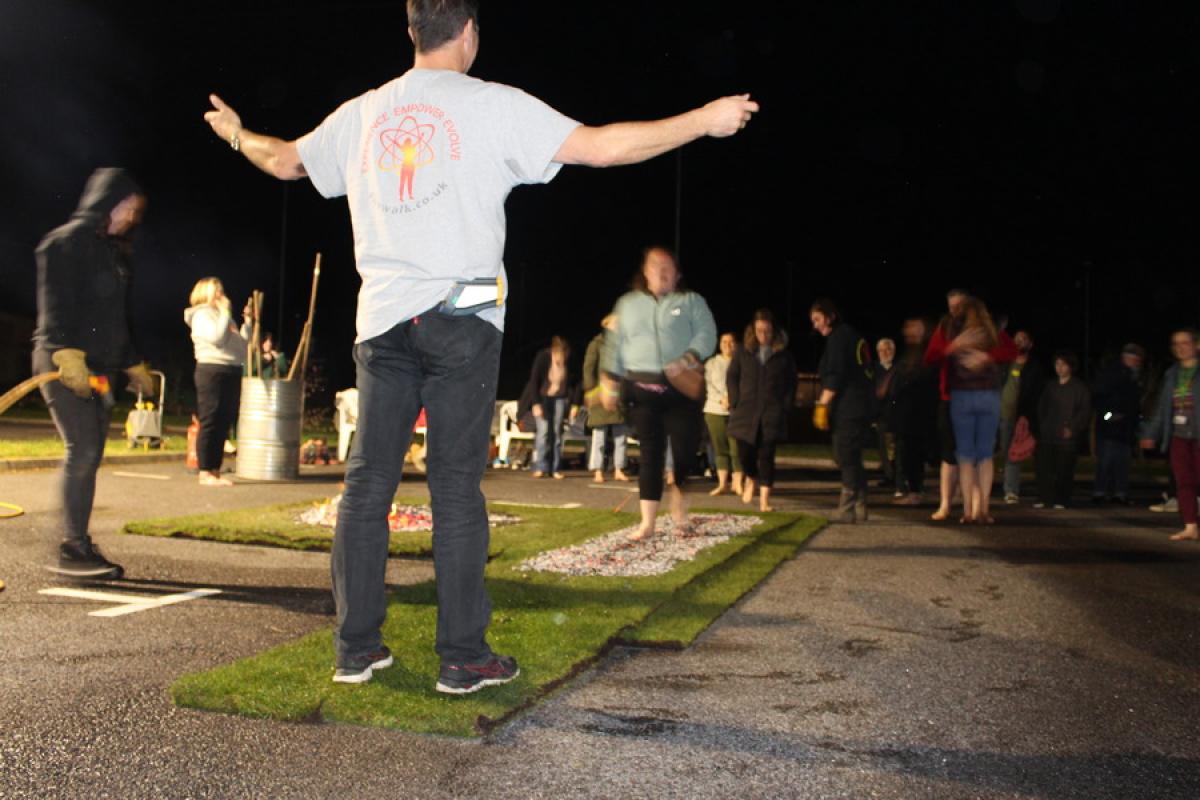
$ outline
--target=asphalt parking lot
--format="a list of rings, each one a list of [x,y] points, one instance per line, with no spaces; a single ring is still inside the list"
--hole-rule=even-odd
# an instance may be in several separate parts
[[[338,491],[339,467],[305,468],[298,482],[202,489],[179,463],[105,466],[100,474],[93,530],[102,549],[128,569],[125,580],[85,588],[153,599],[194,593],[189,599],[102,618],[89,612],[122,605],[43,592],[67,586],[42,569],[55,540],[54,471],[0,472],[0,500],[22,505],[25,515],[0,521],[0,666],[0,797],[435,797],[1194,798],[1200,795],[1200,547],[1165,541],[1175,523],[1137,508],[1072,510],[1054,515],[1001,506],[993,528],[931,524],[926,509],[891,509],[882,496],[869,525],[828,527],[684,652],[617,649],[579,679],[484,740],[462,741],[329,724],[286,724],[177,709],[166,690],[179,675],[230,661],[331,625],[327,555],[267,548],[126,536],[117,533],[128,519],[323,498]],[[593,485],[583,472],[557,482],[499,469],[488,474],[484,488],[490,500],[613,508],[631,497],[627,484]],[[834,474],[793,465],[782,469],[777,508],[819,511],[834,502]],[[429,578],[428,561],[393,559],[388,568],[392,585]],[[711,501],[695,486],[694,502],[715,507],[738,505],[731,496]],[[424,495],[423,480],[405,478],[405,494]]]

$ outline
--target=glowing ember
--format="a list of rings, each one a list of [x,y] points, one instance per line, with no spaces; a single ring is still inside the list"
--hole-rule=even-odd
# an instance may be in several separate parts
[[[668,517],[659,517],[654,535],[637,542],[630,542],[627,537],[636,530],[636,526],[621,529],[570,547],[544,552],[523,562],[518,568],[523,571],[553,572],[579,576],[642,576],[665,574],[679,562],[693,559],[699,552],[750,530],[763,521],[759,517],[752,516],[721,514],[697,514],[690,517],[690,531],[680,534],[676,532],[673,520]]]
[[[432,509],[426,505],[403,505],[393,503],[388,518],[390,532],[412,532],[429,531],[433,529]],[[306,524],[328,527],[336,527],[338,508],[343,495],[339,494],[328,501],[322,502],[303,512],[298,517],[299,521]],[[489,524],[492,526],[515,523],[521,520],[517,517],[503,514],[489,513]]]

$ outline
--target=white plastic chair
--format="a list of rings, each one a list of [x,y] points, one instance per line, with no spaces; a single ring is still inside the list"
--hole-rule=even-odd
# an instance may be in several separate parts
[[[350,449],[352,436],[355,433],[358,413],[358,391],[355,387],[335,394],[336,424],[338,435],[338,458],[339,462],[345,462]]]

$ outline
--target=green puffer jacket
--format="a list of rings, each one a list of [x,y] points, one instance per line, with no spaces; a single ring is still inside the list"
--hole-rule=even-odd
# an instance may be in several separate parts
[[[613,411],[606,411],[600,402],[588,402],[587,398],[589,392],[599,385],[606,338],[604,332],[595,336],[588,345],[585,356],[583,370],[583,387],[587,404],[587,424],[589,428],[615,424],[624,424],[624,417],[619,407]]]

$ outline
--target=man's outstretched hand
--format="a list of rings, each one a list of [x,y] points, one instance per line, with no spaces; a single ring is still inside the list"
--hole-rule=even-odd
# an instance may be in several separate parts
[[[206,112],[203,116],[218,137],[227,143],[231,142],[233,136],[242,130],[242,124],[239,115],[229,106],[215,94],[210,94],[209,99],[214,108]]]
[[[702,107],[702,112],[705,116],[706,132],[708,136],[720,138],[731,136],[746,126],[754,113],[759,110],[759,104],[751,100],[749,94],[724,97],[713,101]]]

